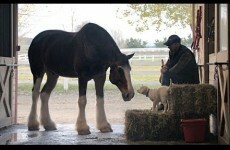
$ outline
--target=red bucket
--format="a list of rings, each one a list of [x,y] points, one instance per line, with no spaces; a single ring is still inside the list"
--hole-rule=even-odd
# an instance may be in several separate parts
[[[204,142],[205,140],[205,132],[207,120],[204,118],[200,118],[202,119],[181,119],[181,128],[182,126],[185,142],[190,143],[197,143]]]

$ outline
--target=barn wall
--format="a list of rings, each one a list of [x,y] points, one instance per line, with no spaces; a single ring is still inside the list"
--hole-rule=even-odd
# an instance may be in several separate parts
[[[196,13],[200,6],[202,7],[201,33],[202,37],[199,44],[200,48],[198,56],[198,65],[204,65],[204,68],[202,74],[204,74],[205,80],[204,78],[205,83],[211,84],[215,86],[218,92],[217,100],[218,106],[217,113],[218,113],[217,117],[218,131],[218,138],[219,144],[230,144],[230,113],[229,86],[229,70],[230,44],[230,35],[229,30],[227,31],[228,45],[227,50],[221,49],[221,43],[220,39],[223,38],[220,31],[221,29],[219,25],[223,22],[221,22],[219,9],[221,4],[194,4],[194,14],[193,19],[197,20],[196,19],[197,15]],[[210,25],[210,22],[213,17],[215,22],[214,27],[214,37],[212,42],[210,39],[208,25]],[[229,4],[224,4],[227,5],[226,9],[227,27],[229,29],[230,14],[229,9]],[[195,28],[193,28],[193,29],[195,33]],[[217,77],[215,81],[215,77]],[[225,12],[225,7],[224,10]]]
[[[16,117],[17,119],[16,113],[17,101],[17,73],[16,75],[17,68],[16,66],[17,64],[15,56],[16,47],[17,43],[17,16],[17,4],[0,4],[0,128],[11,125],[16,123]]]

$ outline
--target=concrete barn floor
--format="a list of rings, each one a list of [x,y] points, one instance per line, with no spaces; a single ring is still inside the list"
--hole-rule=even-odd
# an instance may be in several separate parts
[[[184,141],[139,141],[135,142],[131,141],[127,141],[124,134],[124,125],[118,124],[112,126],[114,132],[106,133],[102,133],[93,126],[89,124],[90,128],[91,134],[87,135],[78,135],[74,128],[74,124],[57,124],[57,130],[51,131],[44,131],[44,129],[40,128],[40,131],[28,131],[26,124],[17,124],[0,130],[0,145],[211,145],[215,143],[187,143]]]
[[[78,95],[77,91],[69,93],[62,93],[54,92],[51,96],[49,105],[52,118],[57,125],[57,130],[51,131],[45,131],[41,126],[39,131],[28,131],[27,126],[27,118],[30,111],[31,102],[31,93],[27,93],[19,92],[18,97],[18,105],[17,120],[18,124],[5,128],[0,129],[0,145],[191,145],[208,145],[216,143],[186,143],[182,140],[183,141],[141,141],[135,142],[126,140],[124,131],[125,127],[125,113],[127,110],[138,109],[150,109],[152,106],[152,102],[144,95],[136,93],[134,98],[128,102],[124,102],[121,98],[118,89],[111,89],[105,90],[105,109],[108,120],[112,126],[113,132],[107,133],[102,133],[96,129],[95,124],[96,121],[95,116],[96,109],[95,108],[95,90],[92,89],[87,91],[88,100],[86,108],[86,115],[87,121],[90,127],[91,134],[87,135],[78,135],[74,124],[77,118],[78,109],[77,104]],[[40,106],[40,100],[37,106]],[[3,148],[0,146],[0,150]]]

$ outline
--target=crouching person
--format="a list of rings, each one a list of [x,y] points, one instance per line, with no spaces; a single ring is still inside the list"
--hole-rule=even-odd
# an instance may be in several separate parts
[[[165,65],[163,65],[160,71],[161,71],[161,75],[159,80],[161,83],[161,85],[169,86],[170,84],[170,79],[173,84],[199,84],[199,79],[198,66],[196,62],[195,57],[191,50],[187,48],[187,47],[181,44],[181,40],[179,36],[175,35],[171,35],[168,39],[164,44],[164,45],[168,46],[169,50],[169,56],[167,61]]]

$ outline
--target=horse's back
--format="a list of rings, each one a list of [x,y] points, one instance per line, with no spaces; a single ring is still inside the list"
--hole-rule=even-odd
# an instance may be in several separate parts
[[[62,66],[62,72],[67,72],[67,69],[70,68],[69,70],[73,70],[73,66],[71,66],[72,62],[72,60],[70,57],[74,56],[73,55],[71,42],[74,36],[74,33],[60,30],[47,30],[42,32],[35,36],[35,38],[33,39],[28,51],[28,57],[32,73],[39,76],[43,71],[44,73],[44,66],[48,67],[54,68],[53,72],[54,71]],[[68,66],[70,67],[64,67],[64,65]],[[64,64],[58,64],[60,63],[66,63]],[[73,72],[72,75],[70,76],[73,76]]]
[[[76,71],[79,76],[80,71],[83,72],[87,72],[87,74],[93,75],[99,72],[104,71],[104,66],[108,66],[109,62],[116,59],[117,55],[121,53],[118,47],[113,39],[107,31],[103,28],[96,24],[92,23],[88,23],[81,28],[78,32],[68,32],[60,30],[47,30],[40,33],[34,38],[29,48],[28,55],[32,73],[38,74],[44,70],[44,66],[50,70],[62,76],[71,77],[76,77]],[[99,67],[98,71],[94,69]]]
[[[52,44],[53,43],[59,44],[56,42],[59,41],[64,41],[62,42],[67,41],[65,42],[72,41],[70,40],[74,37],[74,33],[70,32],[68,32],[60,30],[45,30],[47,31],[43,31],[36,35],[32,41],[29,49],[29,52],[34,49],[36,49],[33,47],[39,46],[43,46],[43,48],[45,44],[48,45]]]
[[[28,52],[28,56],[33,55],[39,55],[39,51],[43,51],[45,54],[47,50],[51,51],[55,51],[60,54],[62,54],[58,56],[63,56],[67,53],[70,53],[69,54],[74,51],[79,51],[76,53],[80,53],[80,55],[89,59],[96,59],[100,54],[100,56],[104,56],[104,54],[106,58],[114,56],[115,55],[110,55],[115,52],[121,53],[115,42],[108,32],[103,28],[96,24],[92,23],[89,23],[85,25],[78,31],[80,32],[68,32],[60,30],[48,30],[41,32],[33,39]]]

